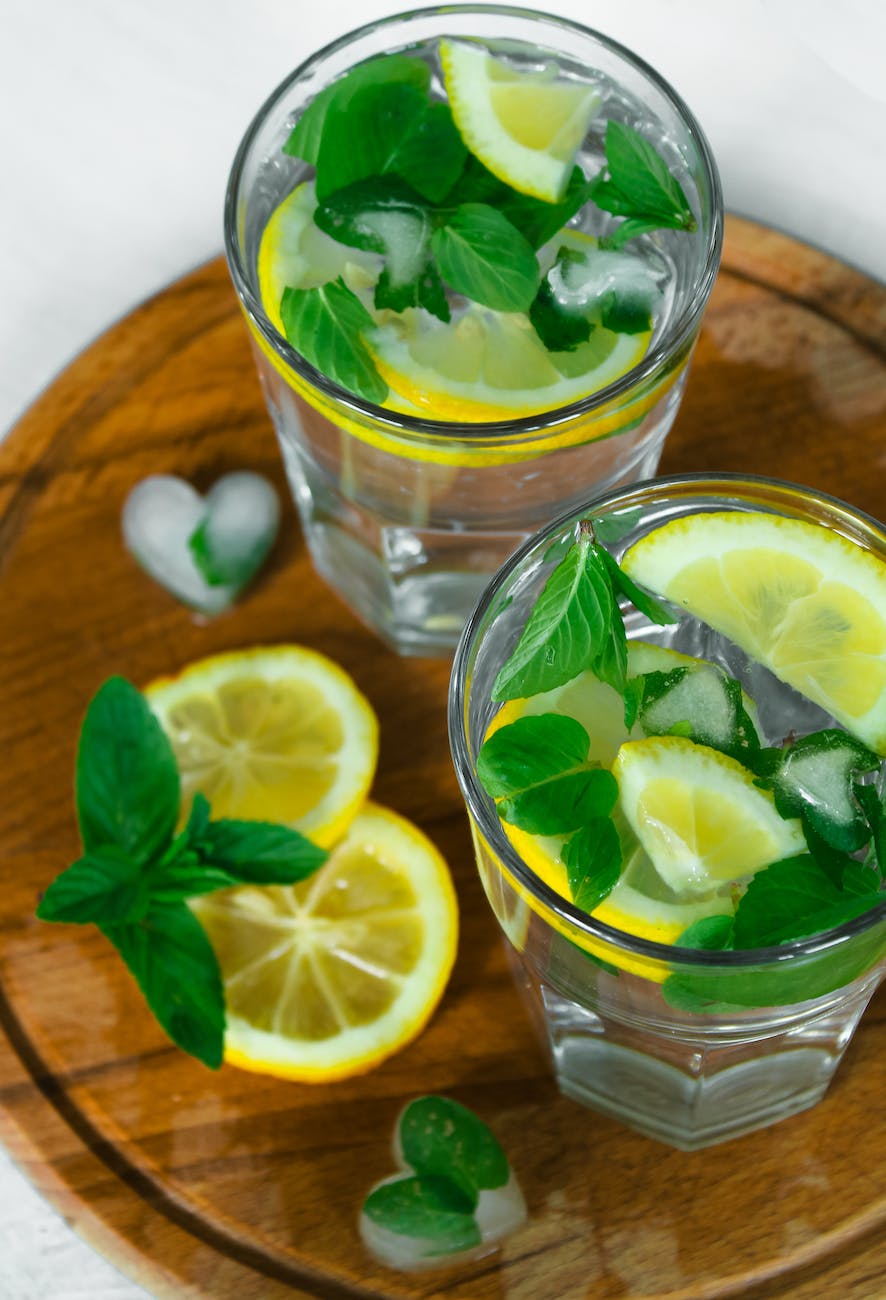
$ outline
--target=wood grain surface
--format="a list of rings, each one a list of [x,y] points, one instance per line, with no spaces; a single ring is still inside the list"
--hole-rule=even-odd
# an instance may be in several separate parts
[[[191,615],[139,572],[120,542],[120,508],[129,488],[150,472],[177,472],[204,489],[225,471],[248,466],[286,488],[234,297],[220,259],[171,286],[101,337],[46,391],[0,450],[0,730],[4,793],[0,815],[0,1134],[16,1160],[81,1233],[159,1297],[456,1297],[484,1300],[756,1297],[880,1299],[886,1292],[886,997],[874,998],[827,1099],[815,1109],[765,1131],[696,1155],[671,1151],[558,1096],[509,977],[498,933],[476,877],[466,821],[448,756],[444,707],[449,665],[440,661],[398,660],[358,624],[312,572],[291,507],[267,572],[237,608],[209,623]],[[413,1045],[365,1077],[324,1087],[289,1084],[229,1068],[212,1074],[170,1045],[148,1015],[117,957],[98,932],[39,924],[32,916],[40,889],[78,853],[71,789],[76,736],[88,697],[112,671],[142,683],[209,652],[284,639],[304,642],[340,660],[372,701],[383,723],[376,797],[420,823],[450,861],[460,897],[463,936],[452,982],[429,1028]],[[886,441],[886,289],[813,250],[733,217],[728,223],[724,265],[707,314],[686,398],[665,452],[662,470],[759,471],[823,488],[882,518]],[[370,1184],[391,1171],[390,1134],[403,1100],[430,1090],[452,1095],[488,1119],[509,1154],[529,1202],[530,1224],[499,1252],[470,1267],[405,1276],[380,1268],[364,1253],[356,1229],[357,1210]]]

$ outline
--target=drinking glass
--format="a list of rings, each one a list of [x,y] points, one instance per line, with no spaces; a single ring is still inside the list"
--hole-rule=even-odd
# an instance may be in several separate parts
[[[666,81],[632,53],[598,33],[555,16],[492,5],[472,5],[421,10],[373,22],[327,46],[300,66],[268,99],[247,131],[233,163],[225,206],[225,244],[230,270],[249,328],[258,371],[315,568],[365,622],[400,653],[450,654],[470,610],[497,566],[537,527],[596,492],[653,474],[681,399],[703,311],[717,273],[722,237],[722,200],[715,162],[694,116]],[[451,423],[427,413],[401,414],[356,397],[313,368],[275,329],[259,297],[257,262],[262,232],[278,204],[310,173],[304,164],[280,151],[299,115],[318,92],[356,63],[393,50],[424,50],[443,37],[482,38],[538,62],[553,54],[562,72],[594,77],[605,91],[603,114],[630,123],[652,142],[684,185],[698,225],[694,233],[663,231],[654,237],[657,253],[670,265],[667,304],[647,352],[635,367],[593,395],[558,409],[489,423]],[[594,172],[602,163],[602,125],[595,124],[580,155]]]
[[[610,492],[546,527],[518,550],[491,582],[465,628],[453,663],[449,711],[452,755],[467,807],[482,884],[507,940],[513,971],[564,1094],[674,1147],[689,1151],[726,1140],[789,1116],[820,1101],[872,994],[886,972],[886,897],[883,904],[834,931],[758,950],[715,952],[669,946],[623,932],[588,916],[541,881],[515,850],[476,775],[477,755],[497,706],[491,699],[492,683],[514,646],[547,577],[573,541],[578,519],[592,516],[598,534],[619,539],[611,548],[617,559],[632,542],[669,520],[712,509],[765,512],[826,525],[886,562],[886,532],[878,522],[835,499],[800,487],[757,477],[693,475],[660,479]],[[766,744],[836,724],[821,710],[691,616],[661,629],[632,609],[624,615],[628,634],[720,663],[737,677],[757,706]]]

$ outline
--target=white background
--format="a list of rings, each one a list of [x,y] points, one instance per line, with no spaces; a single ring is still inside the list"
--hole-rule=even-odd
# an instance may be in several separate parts
[[[220,251],[222,198],[230,159],[253,113],[273,86],[315,49],[356,25],[407,5],[373,0],[0,0],[0,164],[4,181],[0,213],[0,436],[60,369],[106,326],[169,281]],[[720,163],[727,208],[786,230],[886,281],[886,5],[877,0],[549,0],[545,7],[607,33],[634,49],[670,80],[698,115]],[[37,1197],[0,1153],[0,1295],[6,1300],[126,1300],[144,1295],[85,1247]]]

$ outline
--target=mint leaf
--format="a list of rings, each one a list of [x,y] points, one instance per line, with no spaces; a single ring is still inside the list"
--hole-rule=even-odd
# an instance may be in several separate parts
[[[393,54],[372,59],[351,69],[341,78],[323,89],[305,109],[283,147],[283,152],[311,164],[318,163],[321,141],[327,114],[331,108],[340,113],[346,113],[355,94],[368,86],[406,84],[426,93],[430,83],[430,67],[420,59],[399,54]]]
[[[471,203],[461,205],[443,226],[437,227],[431,238],[431,246],[441,275],[451,288],[476,302],[501,311],[526,311],[535,295],[538,278],[538,266],[532,248],[524,237],[505,217],[488,205]]]
[[[485,741],[478,755],[476,768],[478,777],[488,794],[494,798],[509,796],[557,774],[581,767],[586,762],[590,745],[588,733],[578,721],[566,715],[549,713],[522,717],[500,728]]]
[[[36,911],[38,918],[45,921],[75,923],[114,923],[140,911],[147,901],[141,867],[114,845],[96,847],[64,871],[49,885]]]
[[[87,855],[114,844],[136,864],[143,864],[167,847],[172,838],[178,817],[180,793],[178,772],[173,750],[160,725],[137,689],[122,677],[114,676],[103,683],[89,704],[81,729],[76,764],[76,803],[81,836]]]
[[[215,954],[201,926],[184,902],[152,902],[146,916],[137,923],[101,925],[102,930],[118,950],[137,982],[151,1010],[171,1040],[211,1068],[218,1068],[222,1063],[225,1020],[223,986]]]
[[[489,1127],[469,1109],[445,1097],[427,1096],[410,1103],[401,1116],[398,1133],[403,1159],[422,1179],[431,1176],[445,1178],[458,1187],[470,1203],[471,1212],[475,1209],[480,1191],[505,1186],[510,1176],[510,1168],[503,1150]]]
[[[313,288],[301,290],[286,288],[281,301],[281,316],[287,340],[314,367],[344,388],[378,405],[384,402],[389,389],[379,374],[371,355],[361,336],[361,330],[374,327],[373,318],[340,277],[335,281]]]
[[[320,200],[359,179],[393,173],[402,177],[412,188],[431,201],[441,200],[453,185],[463,166],[467,151],[445,103],[431,104],[425,92],[405,83],[366,86],[356,91],[344,108],[334,99],[327,109],[317,158],[316,191]]]
[[[489,171],[474,155],[469,153],[462,174],[442,204],[444,208],[453,210],[462,204],[477,203],[489,205],[499,211],[521,232],[534,250],[556,237],[588,199],[588,183],[579,166],[574,168],[562,199],[554,204],[516,191]]]
[[[694,230],[696,223],[684,191],[654,147],[636,130],[611,119],[607,124],[605,142],[608,177],[602,173],[589,184],[589,197],[597,206],[610,213],[646,221],[657,220],[658,226]]]
[[[692,923],[677,939],[676,946],[711,951],[720,951],[732,949],[734,937],[734,917],[730,915],[716,915],[699,919]]]
[[[734,920],[734,940],[736,949],[762,947],[824,932],[858,916],[884,900],[884,895],[845,894],[833,884],[827,873],[811,855],[804,854],[776,862],[753,876],[737,907]]]
[[[420,1238],[431,1243],[427,1255],[458,1253],[480,1244],[481,1235],[474,1218],[471,1200],[455,1183],[446,1178],[430,1175],[408,1175],[380,1184],[368,1196],[363,1206],[363,1214],[387,1231],[401,1236]]]
[[[590,739],[583,727],[572,718],[552,713],[523,717],[492,734],[479,751],[477,766],[478,778],[492,797],[498,798],[497,810],[501,818],[534,834],[555,834],[573,831],[599,817],[606,817],[614,804],[619,790],[613,774],[587,762]]]
[[[301,881],[317,870],[328,859],[328,852],[316,845],[296,830],[277,824],[229,819],[219,819],[209,823],[195,844],[204,864],[225,871],[234,883],[247,883],[256,885],[291,884]]]
[[[620,840],[614,824],[608,817],[598,817],[591,820],[571,837],[565,846],[562,855],[567,874],[572,899],[576,906],[590,914],[610,892],[620,878],[622,863],[622,853]]]
[[[532,834],[553,835],[572,832],[602,817],[606,817],[616,802],[618,789],[615,777],[607,770],[597,768],[558,775],[501,800],[497,805],[499,816],[504,820]]]
[[[563,684],[583,670],[595,667],[602,657],[611,668],[606,650],[614,634],[624,638],[624,629],[604,563],[587,532],[582,528],[580,537],[550,575],[530,615],[514,650],[496,677],[492,692],[492,700],[507,700],[541,693]],[[624,678],[612,683],[621,691],[624,686]]]

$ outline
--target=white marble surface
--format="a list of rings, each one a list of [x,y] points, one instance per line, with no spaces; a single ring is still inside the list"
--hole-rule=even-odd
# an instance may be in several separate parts
[[[372,0],[81,0],[0,0],[0,135],[4,181],[0,218],[0,434],[87,342],[141,299],[220,250],[222,198],[228,166],[239,137],[265,94],[295,65],[326,41],[364,21],[407,6]],[[882,73],[886,34],[886,5],[876,0],[663,0],[597,0],[548,0],[547,8],[603,30],[638,51],[673,82],[701,119],[719,160],[728,208],[792,232],[886,281],[886,81]],[[0,1296],[12,1300],[130,1300],[145,1294],[79,1242],[0,1153]]]

